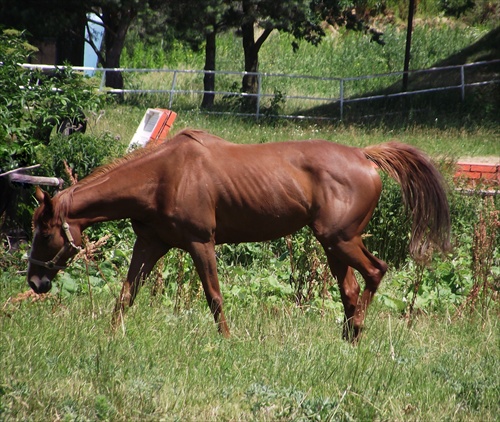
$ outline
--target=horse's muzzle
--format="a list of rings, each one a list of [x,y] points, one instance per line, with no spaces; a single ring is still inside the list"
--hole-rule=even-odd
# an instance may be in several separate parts
[[[51,290],[52,286],[51,280],[46,276],[40,277],[36,275],[33,275],[29,278],[28,283],[31,288],[32,288],[35,293],[40,294],[49,292]]]

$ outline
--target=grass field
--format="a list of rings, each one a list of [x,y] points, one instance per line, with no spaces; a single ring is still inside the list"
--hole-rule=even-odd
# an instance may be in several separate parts
[[[92,300],[84,288],[88,281],[83,264],[77,262],[82,271],[71,275],[76,293],[56,296],[33,303],[22,294],[28,289],[23,274],[17,275],[12,268],[26,269],[19,257],[0,279],[0,420],[67,421],[101,420],[236,421],[294,420],[358,421],[375,420],[401,421],[416,420],[497,421],[500,392],[499,309],[496,301],[479,312],[455,317],[457,305],[439,306],[437,311],[423,308],[414,315],[411,328],[401,314],[376,301],[370,313],[364,338],[356,348],[341,340],[341,314],[339,300],[325,308],[310,306],[301,309],[288,300],[272,301],[260,294],[276,272],[275,264],[262,264],[260,269],[221,271],[221,282],[233,338],[224,340],[218,336],[191,266],[192,298],[179,306],[171,296],[151,297],[147,287],[140,293],[136,305],[128,313],[123,330],[113,333],[110,327],[110,313],[127,265],[127,257],[110,280],[99,278],[100,288],[95,288]],[[264,122],[187,112],[179,114],[172,132],[188,127],[203,128],[235,142],[267,142],[273,140],[323,138],[357,146],[382,142],[394,138],[416,145],[435,157],[455,158],[464,155],[492,155],[498,153],[498,128],[447,129],[422,126],[391,128],[317,124],[280,121]],[[121,143],[129,142],[144,112],[141,107],[120,106],[107,108],[103,116],[89,123],[89,133],[97,135],[108,130]],[[245,300],[239,299],[233,279],[242,270],[239,281],[261,286]],[[392,270],[382,284],[379,297],[392,297]],[[457,264],[458,257],[451,258],[446,265],[457,271],[466,264]],[[409,270],[401,279],[409,286],[415,273]],[[464,236],[472,238],[472,223]],[[92,277],[101,277],[106,265]],[[431,293],[440,295],[441,289],[436,287]],[[6,252],[1,259],[11,259]]]
[[[227,313],[233,336],[229,341],[218,337],[195,275],[191,275],[190,299],[179,304],[170,296],[151,297],[148,287],[143,288],[136,304],[127,315],[125,326],[113,333],[110,327],[110,314],[120,287],[117,276],[96,288],[92,297],[81,286],[76,294],[59,294],[35,303],[23,293],[28,289],[23,275],[8,271],[0,276],[0,420],[66,421],[103,420],[233,421],[292,420],[363,421],[367,420],[414,421],[446,420],[469,421],[497,421],[500,396],[499,310],[497,301],[457,317],[457,306],[442,307],[431,312],[423,308],[413,315],[411,326],[401,314],[376,301],[370,313],[364,337],[356,348],[341,340],[341,314],[339,300],[327,307],[309,306],[301,308],[286,300],[271,301],[266,295],[264,284],[271,280],[276,269],[272,264],[263,268],[221,270],[221,280]],[[470,131],[446,130],[419,127],[395,130],[282,122],[274,124],[188,113],[179,116],[173,132],[187,126],[207,129],[237,142],[252,142],[319,137],[354,145],[377,143],[395,137],[423,148],[434,156],[494,154],[498,144],[496,130],[484,128]],[[127,143],[144,111],[133,107],[109,108],[99,122],[90,126],[90,132],[97,133],[109,129]],[[264,285],[253,295],[241,300],[233,288],[237,281]],[[381,299],[389,294],[395,271],[390,271],[379,290]],[[82,273],[75,281],[82,286],[87,285],[84,267]],[[117,273],[123,276],[127,260]],[[403,280],[415,276],[410,270]]]
[[[208,311],[201,300],[190,308],[177,313],[170,307],[163,305],[143,291],[137,304],[128,315],[125,329],[112,333],[109,319],[114,297],[110,294],[97,296],[92,307],[87,296],[61,300],[53,299],[32,303],[28,300],[5,304],[0,315],[0,420],[163,420],[210,421],[313,420],[344,421],[384,420],[399,421],[416,420],[497,421],[500,384],[498,369],[500,362],[498,313],[492,310],[483,315],[468,315],[455,319],[450,315],[418,315],[410,328],[404,319],[375,307],[370,314],[364,337],[356,348],[340,340],[341,324],[330,314],[312,310],[303,311],[293,306],[228,305],[228,315],[234,336],[226,341],[217,335]]]
[[[171,135],[187,127],[206,130],[232,142],[241,143],[258,143],[276,141],[310,139],[324,139],[355,146],[362,146],[384,142],[395,139],[417,146],[432,156],[453,159],[464,156],[499,155],[498,143],[500,139],[500,126],[479,126],[473,125],[469,128],[440,126],[437,121],[435,127],[416,124],[388,126],[380,126],[329,124],[322,122],[302,122],[281,120],[263,121],[257,122],[253,119],[244,119],[236,117],[208,115],[197,111],[180,111],[171,130]],[[109,130],[122,143],[129,144],[145,112],[145,108],[132,106],[108,107],[103,116],[97,121],[90,119],[88,132],[96,135]]]

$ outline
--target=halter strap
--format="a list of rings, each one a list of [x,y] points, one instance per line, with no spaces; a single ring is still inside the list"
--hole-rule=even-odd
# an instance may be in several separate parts
[[[28,261],[33,264],[41,266],[48,269],[62,270],[66,269],[68,265],[57,265],[57,261],[59,260],[62,255],[72,248],[80,252],[81,248],[74,243],[74,239],[69,229],[69,225],[61,215],[62,228],[67,240],[55,256],[51,260],[47,261],[42,261],[31,258],[31,256],[28,257]]]

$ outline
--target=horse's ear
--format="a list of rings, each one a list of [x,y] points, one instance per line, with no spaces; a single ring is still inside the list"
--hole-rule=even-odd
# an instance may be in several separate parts
[[[41,189],[41,188],[37,186],[36,188],[35,195],[36,200],[38,201],[40,205],[44,205],[43,212],[46,215],[52,215],[53,213],[53,207],[52,200],[49,194]]]
[[[35,195],[35,197],[39,204],[40,206],[44,201],[44,200],[46,192],[45,192],[38,186],[36,186]]]

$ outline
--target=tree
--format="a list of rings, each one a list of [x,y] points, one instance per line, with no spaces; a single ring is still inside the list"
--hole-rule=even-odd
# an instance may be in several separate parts
[[[192,49],[196,51],[200,49],[204,43],[205,50],[204,81],[204,94],[201,108],[211,108],[214,103],[215,80],[216,60],[216,37],[219,32],[223,31],[227,28],[226,15],[228,8],[228,1],[222,0],[188,0],[189,1],[170,2],[167,13],[166,24],[174,30],[176,38],[189,44]]]
[[[0,26],[26,32],[27,38],[32,44],[37,45],[46,40],[55,40],[57,45],[56,60],[55,64],[61,64],[66,61],[74,65],[81,65],[83,61],[83,35],[86,16],[80,0],[24,0],[20,2],[16,0],[1,0],[0,5]]]
[[[128,29],[132,23],[140,14],[161,8],[168,4],[168,0],[50,0],[23,0],[22,5],[16,0],[4,0],[0,10],[0,24],[22,30],[27,30],[31,35],[30,40],[40,40],[50,37],[58,39],[58,44],[66,44],[67,55],[63,55],[63,59],[68,59],[72,65],[80,65],[83,58],[83,42],[90,44],[99,58],[99,63],[106,68],[120,68],[120,59]],[[102,25],[105,31],[103,48],[96,46],[91,39],[85,39],[85,27],[88,23],[87,16],[91,12],[100,17]],[[123,88],[123,78],[121,72],[106,72],[106,86],[119,89]],[[71,53],[76,50],[78,57]],[[62,64],[62,59],[57,62]]]
[[[382,34],[368,27],[356,14],[351,12],[358,4],[365,5],[366,1],[358,0],[289,0],[285,1],[267,0],[243,0],[241,1],[231,1],[231,10],[227,19],[228,24],[240,27],[244,51],[244,70],[249,73],[243,77],[242,86],[242,91],[249,94],[256,94],[258,86],[257,73],[259,69],[259,51],[263,44],[274,30],[291,33],[297,41],[303,39],[314,45],[319,44],[325,35],[322,25],[325,21],[330,24],[345,25],[348,29],[359,30],[364,30],[372,33],[372,39],[378,43],[382,44],[381,38]],[[253,109],[257,100],[257,96],[249,96],[246,102]],[[291,44],[295,51],[299,46],[295,41]]]
[[[287,31],[294,34],[295,38],[304,38],[316,44],[324,34],[321,25],[320,14],[315,13],[310,0],[296,0],[281,2],[266,0],[247,0],[241,1],[213,0],[189,1],[171,2],[168,8],[166,22],[169,27],[174,28],[176,38],[188,43],[195,50],[200,49],[204,42],[205,50],[205,59],[204,94],[202,107],[210,108],[214,103],[215,75],[211,71],[216,70],[216,38],[217,34],[230,28],[236,28],[243,40],[244,56],[244,70],[249,73],[243,77],[242,86],[242,91],[251,94],[257,92],[257,77],[255,73],[259,71],[258,60],[259,50],[274,29]],[[252,107],[256,100],[256,97],[249,97],[247,101]],[[256,31],[263,31],[257,36]]]
[[[149,1],[131,0],[90,0],[89,5],[89,10],[100,17],[104,30],[104,44],[103,49],[99,49],[91,40],[85,40],[91,45],[98,57],[101,65],[105,68],[116,68],[120,67],[120,58],[124,45],[127,32],[131,24],[141,11],[145,10],[149,5]],[[119,89],[123,89],[123,77],[121,72],[115,71],[110,71],[106,73],[106,86]]]
[[[244,75],[242,82],[242,92],[256,95],[258,86],[257,73],[259,69],[259,51],[274,29],[292,33],[297,39],[304,39],[317,45],[325,34],[321,26],[324,14],[317,12],[327,8],[320,9],[315,5],[316,1],[304,0],[290,0],[281,2],[273,0],[244,0],[231,3],[231,9],[228,13],[228,22],[235,26],[239,26],[241,33],[244,52],[244,70],[249,73]],[[246,99],[246,105],[253,108],[257,99],[254,95]]]
[[[128,31],[133,22],[140,17],[147,17],[148,15],[159,16],[166,15],[168,6],[172,3],[170,0],[89,0],[90,10],[101,18],[103,26],[105,30],[104,41],[104,48],[100,50],[96,46],[91,44],[98,57],[102,66],[106,68],[116,68],[120,67],[120,60]],[[121,72],[115,71],[106,72],[106,87],[123,89],[123,77]]]

